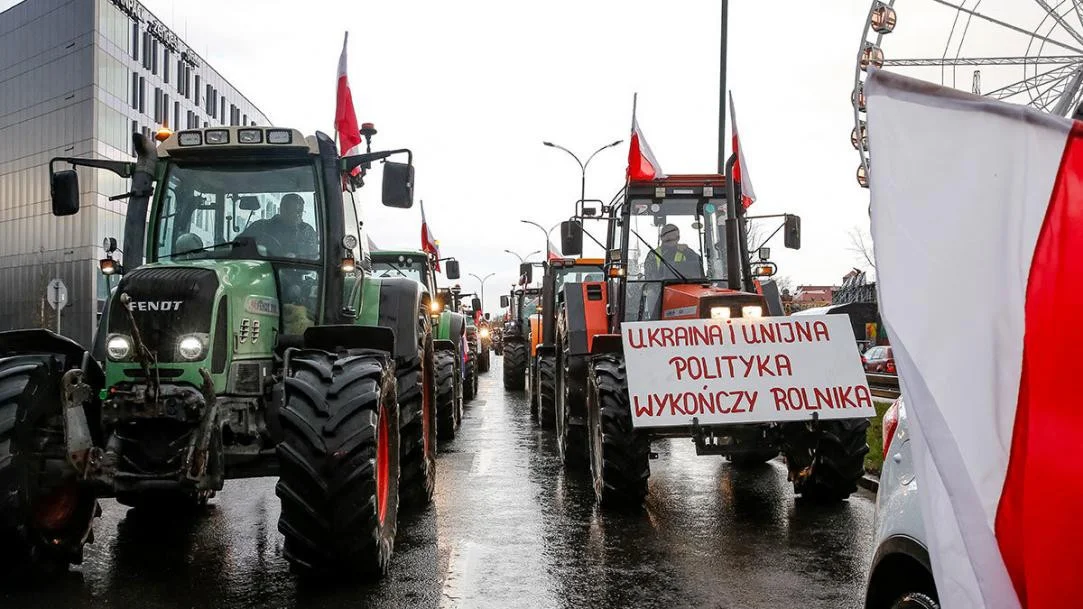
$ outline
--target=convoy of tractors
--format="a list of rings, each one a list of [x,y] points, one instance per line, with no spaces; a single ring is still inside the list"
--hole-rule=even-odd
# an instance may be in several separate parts
[[[80,561],[105,496],[128,506],[194,510],[223,489],[226,479],[275,476],[285,557],[302,573],[377,577],[388,570],[400,512],[422,508],[433,500],[440,442],[452,438],[494,355],[501,355],[504,389],[524,393],[539,425],[554,429],[564,467],[589,471],[599,503],[605,508],[634,509],[646,501],[654,438],[690,437],[698,454],[725,456],[736,466],[756,465],[782,455],[797,494],[832,502],[853,493],[864,467],[866,418],[748,418],[732,423],[691,415],[675,423],[644,425],[630,389],[625,327],[666,329],[681,321],[747,322],[782,314],[767,262],[753,262],[745,245],[748,222],[734,183],[723,175],[680,175],[629,184],[609,205],[580,201],[561,227],[561,257],[520,266],[518,285],[501,298],[503,324],[490,317],[477,296],[437,282],[438,271],[451,282],[459,278],[459,261],[412,249],[370,251],[355,195],[376,162],[382,164],[382,204],[400,208],[412,207],[414,172],[410,150],[371,151],[372,128],[365,132],[366,153],[341,157],[331,137],[282,128],[222,127],[158,132],[157,143],[134,133],[135,161],[57,158],[50,165],[53,214],[61,217],[81,212],[78,167],[131,179],[123,238],[124,260],[115,260],[118,240],[107,239],[100,269],[112,286],[92,349],[41,328],[0,332],[0,548],[0,573],[49,572]],[[800,221],[786,214],[783,227],[787,247],[800,247]],[[584,234],[601,247],[597,257],[583,256]]]

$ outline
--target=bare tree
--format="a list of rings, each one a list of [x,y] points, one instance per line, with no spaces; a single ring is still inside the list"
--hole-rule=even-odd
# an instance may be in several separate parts
[[[793,293],[795,286],[793,279],[787,275],[780,275],[772,278],[772,279],[778,288],[780,293],[787,291]]]
[[[849,249],[854,254],[857,261],[861,264],[865,265],[875,271],[876,267],[872,238],[868,230],[859,226],[854,226],[848,233],[850,239],[851,245]]]

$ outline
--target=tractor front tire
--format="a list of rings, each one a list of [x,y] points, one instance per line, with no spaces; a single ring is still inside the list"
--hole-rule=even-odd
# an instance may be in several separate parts
[[[50,354],[0,357],[0,549],[0,578],[16,580],[20,577],[68,570],[68,565],[81,563],[83,546],[92,539],[92,524],[101,511],[93,492],[78,486],[76,470],[67,463],[63,417],[60,403],[62,370],[58,360]],[[93,426],[98,423],[88,414],[88,422]]]
[[[553,429],[555,425],[556,379],[555,360],[554,356],[539,356],[537,360],[537,385],[538,389],[536,399],[538,404],[540,425],[545,429]]]
[[[864,459],[869,450],[867,439],[868,419],[839,419],[819,422],[819,437],[812,449],[808,437],[801,437],[817,433],[808,429],[805,423],[787,423],[783,433],[786,440],[786,457],[791,472],[798,471],[794,477],[794,491],[805,499],[821,503],[832,503],[844,500],[857,491],[858,483],[864,474]]]
[[[649,439],[633,427],[627,389],[626,371],[622,355],[607,354],[597,356],[592,360],[589,371],[587,396],[589,452],[592,478],[597,499],[603,507],[618,509],[636,509],[642,506],[647,493],[649,474]]]
[[[386,573],[394,545],[399,504],[400,444],[396,382],[389,357],[382,351],[358,349],[340,357],[324,351],[304,350],[293,355],[285,384],[285,401],[280,415],[285,438],[277,447],[281,475],[275,490],[282,503],[278,527],[284,538],[283,554],[296,570],[316,574],[337,574],[376,578]]]
[[[456,355],[454,351],[442,350],[436,352],[434,359],[434,370],[436,393],[437,438],[442,441],[453,439],[456,433],[456,381],[455,377],[456,371],[455,361]]]
[[[477,394],[478,386],[479,382],[478,377],[478,358],[476,353],[472,350],[468,352],[466,364],[466,377],[464,381],[463,396],[465,402],[472,401]]]
[[[555,410],[558,452],[560,459],[568,471],[580,471],[586,467],[588,450],[588,429],[583,423],[575,424],[571,422],[573,411],[573,401],[579,401],[579,421],[583,420],[582,414],[586,379],[581,377],[586,365],[572,365],[571,356],[565,351],[558,365]],[[577,364],[583,359],[577,356]]]
[[[525,378],[527,358],[526,357],[526,350],[527,346],[522,342],[518,341],[514,341],[505,345],[503,359],[503,380],[505,389],[509,391],[522,391],[525,387]]]

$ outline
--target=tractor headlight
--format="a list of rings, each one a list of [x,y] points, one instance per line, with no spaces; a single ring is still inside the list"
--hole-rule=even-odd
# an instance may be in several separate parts
[[[182,359],[189,361],[194,361],[202,359],[206,353],[206,342],[200,335],[186,335],[180,339],[177,349]]]
[[[481,337],[486,338],[490,337],[490,330],[487,328],[481,328],[479,333]]]
[[[762,307],[760,306],[742,306],[742,317],[749,318],[758,318],[763,316]]]
[[[730,311],[729,307],[723,306],[715,306],[710,308],[711,319],[726,319],[730,317]]]
[[[132,350],[132,344],[130,339],[124,335],[114,334],[108,337],[106,345],[107,354],[109,358],[114,361],[122,361],[128,358]]]

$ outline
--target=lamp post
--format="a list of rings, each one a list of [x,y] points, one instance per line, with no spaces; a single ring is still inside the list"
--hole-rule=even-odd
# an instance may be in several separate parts
[[[471,273],[469,274],[480,282],[480,296],[483,308],[485,307],[485,296],[484,289],[485,281],[494,276],[497,273],[491,273],[487,275],[483,278],[475,274]]]
[[[522,224],[523,223],[529,224],[538,228],[545,234],[546,243],[545,248],[546,260],[548,260],[549,247],[550,243],[550,236],[551,232],[560,226],[560,222],[548,229],[537,223],[529,220],[521,219]]]
[[[582,203],[585,199],[585,179],[587,167],[593,158],[600,152],[604,150],[621,144],[623,140],[618,140],[600,148],[590,155],[585,163],[580,160],[579,157],[565,147],[546,141],[542,145],[562,150],[570,155],[578,163],[581,168],[581,195],[580,202]]]
[[[517,253],[508,249],[505,249],[504,252],[516,256],[519,260],[521,264],[526,262],[530,257],[536,254],[541,253],[540,251],[534,251],[527,254],[525,258]]]

